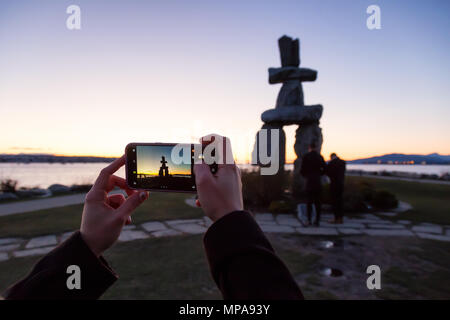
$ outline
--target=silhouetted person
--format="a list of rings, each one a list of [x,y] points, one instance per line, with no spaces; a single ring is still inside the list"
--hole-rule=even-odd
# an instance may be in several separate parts
[[[346,165],[345,161],[341,159],[333,152],[330,157],[331,159],[326,168],[326,173],[330,179],[330,191],[332,202],[335,219],[330,223],[335,223],[339,224],[343,223],[343,199],[344,185]]]
[[[321,194],[322,190],[321,177],[324,173],[326,165],[324,160],[317,150],[317,147],[315,143],[311,143],[309,147],[309,152],[304,156],[302,160],[301,171],[302,176],[304,176],[306,180],[307,211],[308,218],[309,224],[311,224],[312,204],[314,203],[316,210],[316,219],[314,223],[317,227],[319,225],[321,210]]]

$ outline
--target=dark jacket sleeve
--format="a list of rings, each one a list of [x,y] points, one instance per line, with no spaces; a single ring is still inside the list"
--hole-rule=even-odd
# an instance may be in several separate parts
[[[117,276],[102,257],[98,258],[90,249],[83,240],[79,231],[77,231],[67,240],[46,255],[36,264],[28,275],[23,279],[11,286],[4,294],[5,299],[97,299],[117,280]],[[67,286],[67,280],[73,273],[67,273],[67,268],[71,265],[77,265],[80,269],[81,288],[69,290]]]
[[[204,238],[204,244],[212,275],[222,294],[225,299],[303,299],[302,293],[286,266],[277,256],[268,240],[251,215],[244,211],[236,211],[225,216],[215,222],[208,230]]]

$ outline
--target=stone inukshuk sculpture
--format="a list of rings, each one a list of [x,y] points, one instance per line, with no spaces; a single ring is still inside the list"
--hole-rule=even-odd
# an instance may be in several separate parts
[[[308,151],[309,145],[314,141],[320,151],[322,144],[322,133],[319,124],[323,109],[322,105],[313,105],[305,106],[302,86],[302,82],[309,81],[315,81],[317,77],[317,71],[305,68],[299,68],[300,63],[299,50],[299,40],[284,36],[278,40],[282,68],[269,68],[269,84],[283,83],[278,95],[275,108],[267,110],[261,114],[261,118],[264,123],[262,129],[278,129],[280,130],[280,170],[279,175],[283,176],[284,172],[285,156],[285,134],[282,126],[295,124],[299,126],[296,132],[296,139],[294,147],[297,157],[294,163],[293,184],[292,189],[294,197],[298,199],[302,194],[304,190],[304,180],[300,173],[302,158]],[[268,130],[268,136],[271,134]]]

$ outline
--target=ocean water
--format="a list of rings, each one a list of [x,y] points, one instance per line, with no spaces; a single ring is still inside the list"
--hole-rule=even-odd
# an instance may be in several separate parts
[[[46,188],[55,183],[67,185],[80,184],[89,184],[93,183],[101,169],[107,165],[107,163],[73,163],[69,164],[53,163],[31,163],[27,164],[21,163],[0,163],[0,180],[9,179],[18,180],[18,187],[35,187]],[[450,171],[450,165],[386,165],[348,164],[347,169],[370,171],[398,171],[441,175]],[[115,174],[125,178],[125,171],[123,167]],[[256,167],[249,165],[239,165],[243,169],[251,169]],[[293,170],[293,164],[286,164],[286,170]]]

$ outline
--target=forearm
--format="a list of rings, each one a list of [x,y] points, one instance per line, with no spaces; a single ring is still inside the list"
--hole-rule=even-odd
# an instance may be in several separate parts
[[[212,275],[225,299],[303,299],[303,295],[289,271],[282,261],[278,258],[269,242],[250,214],[244,211],[239,211],[228,214],[214,223],[209,229],[204,238],[204,243]]]
[[[83,240],[80,233],[76,232],[67,240],[41,259],[27,276],[10,287],[4,294],[5,299],[97,299],[116,281],[118,277],[102,257],[99,258],[95,256]],[[67,268],[72,265],[77,265],[80,269],[80,273],[81,289],[69,289],[67,285],[67,279],[71,275],[67,273]]]

